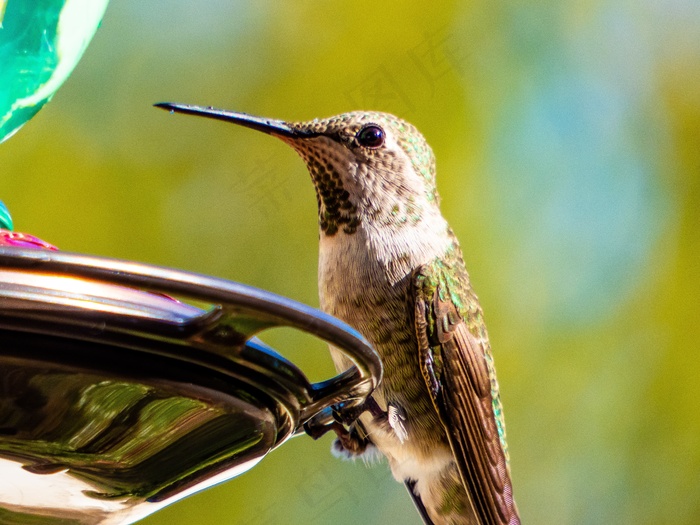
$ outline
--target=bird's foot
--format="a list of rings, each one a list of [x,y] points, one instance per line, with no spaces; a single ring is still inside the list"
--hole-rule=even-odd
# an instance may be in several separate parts
[[[331,427],[337,436],[331,447],[331,451],[333,455],[342,459],[356,459],[360,457],[366,459],[371,458],[378,454],[377,449],[367,437],[362,436],[360,432],[352,425],[348,431],[342,424],[336,422]]]
[[[358,406],[350,408],[346,408],[341,405],[339,405],[333,408],[333,416],[336,422],[345,426],[349,426],[365,412],[369,412],[375,419],[387,419],[387,413],[381,409],[373,397],[369,397],[364,403]]]

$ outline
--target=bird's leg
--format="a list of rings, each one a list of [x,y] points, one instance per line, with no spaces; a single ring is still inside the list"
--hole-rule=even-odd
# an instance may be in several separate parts
[[[346,408],[340,405],[333,408],[333,416],[336,422],[340,423],[342,425],[349,426],[365,412],[369,412],[374,418],[382,420],[387,418],[387,413],[381,409],[373,397],[369,397],[365,402],[358,406],[350,408]]]
[[[351,458],[363,455],[367,449],[371,444],[370,440],[362,435],[353,424],[348,430],[340,423],[335,422],[331,424],[331,429],[336,433],[337,437],[332,446],[332,451],[335,455],[347,458]]]
[[[364,430],[356,421],[362,413],[369,412],[375,420],[383,420],[388,421],[387,413],[381,409],[375,400],[371,396],[362,405],[350,407],[346,406],[342,403],[326,410],[330,410],[333,419],[328,424],[327,419],[321,418],[324,422],[320,425],[320,420],[311,419],[304,424],[304,431],[315,440],[319,438],[329,431],[334,431],[337,437],[334,441],[331,450],[337,456],[347,459],[355,458],[366,454],[372,456],[375,450],[373,443],[365,434]]]
[[[350,408],[339,406],[334,407],[333,412],[334,421],[331,425],[331,429],[336,433],[337,437],[332,446],[332,451],[336,456],[347,459],[351,459],[361,456],[371,457],[376,453],[374,445],[366,435],[363,428],[355,422],[363,412],[369,412],[375,420],[387,420],[387,413],[381,409],[373,397],[369,397],[363,404]]]
[[[362,455],[368,448],[372,446],[370,440],[362,435],[355,425],[351,425],[347,429],[343,424],[338,421],[333,421],[320,425],[310,421],[304,424],[304,429],[308,435],[314,439],[318,439],[330,431],[334,431],[337,437],[334,441],[331,448],[332,452],[337,456],[348,459]]]
[[[387,420],[387,413],[383,411],[372,397],[370,397],[360,405],[349,407],[342,403],[326,409],[322,412],[330,411],[333,421],[330,423],[326,422],[320,423],[317,418],[313,418],[304,424],[304,429],[308,435],[314,439],[318,439],[330,431],[334,431],[342,443],[348,442],[350,435],[357,434],[357,431],[353,428],[353,424],[363,412],[368,412],[376,419],[380,419]]]

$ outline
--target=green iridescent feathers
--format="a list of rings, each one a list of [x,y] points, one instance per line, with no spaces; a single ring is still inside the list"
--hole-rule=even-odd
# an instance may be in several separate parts
[[[473,291],[457,240],[452,234],[454,241],[443,257],[435,259],[431,264],[423,266],[415,277],[416,285],[428,305],[434,296],[442,302],[451,302],[459,316],[465,323],[472,336],[481,342],[483,349],[483,356],[489,375],[492,408],[502,448],[508,462],[509,457],[506,439],[505,423],[494,363],[482,310],[477,297]],[[434,344],[438,330],[436,323],[454,323],[455,319],[437,318],[433,307],[432,315],[427,317],[428,336],[436,358],[440,358],[440,347]]]

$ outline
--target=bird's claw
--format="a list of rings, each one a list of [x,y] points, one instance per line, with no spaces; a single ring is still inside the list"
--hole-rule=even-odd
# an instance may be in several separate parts
[[[338,456],[349,457],[355,457],[363,455],[371,443],[368,439],[361,436],[353,426],[348,430],[342,425],[336,422],[331,425],[332,430],[336,433],[337,437],[332,446],[333,453]]]
[[[341,404],[332,407],[332,411],[333,419],[338,423],[345,426],[349,426],[365,412],[369,412],[375,419],[387,419],[387,413],[381,409],[373,397],[369,397],[365,402],[358,406],[350,407],[351,408],[345,407]]]

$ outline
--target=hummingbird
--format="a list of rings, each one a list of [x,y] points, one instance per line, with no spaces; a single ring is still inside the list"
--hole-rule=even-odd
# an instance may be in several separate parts
[[[373,345],[383,361],[384,377],[366,404],[350,420],[335,425],[334,453],[349,458],[385,455],[395,480],[405,483],[424,522],[433,525],[515,525],[521,523],[513,496],[503,410],[489,340],[479,301],[472,288],[458,240],[440,212],[434,154],[421,133],[412,125],[388,113],[359,111],[303,122],[275,120],[209,107],[161,102],[155,106],[176,112],[223,120],[275,136],[293,148],[303,158],[314,184],[318,207],[319,241],[318,283],[321,309],[354,327]],[[353,363],[331,347],[334,363],[339,372],[350,368]]]

